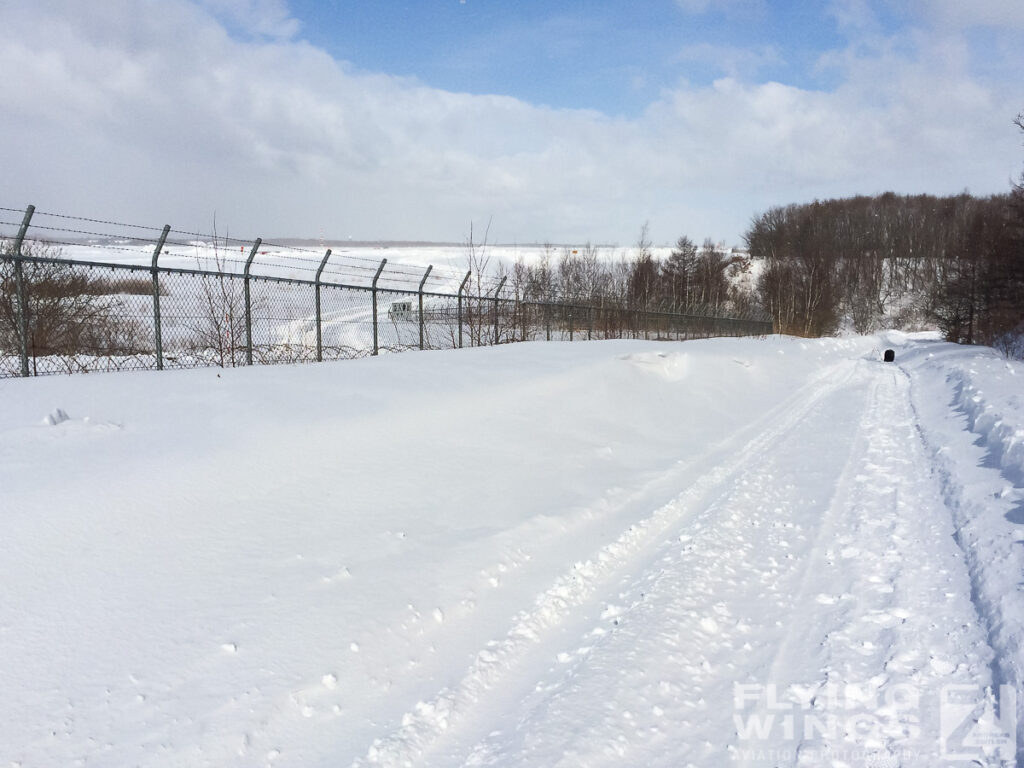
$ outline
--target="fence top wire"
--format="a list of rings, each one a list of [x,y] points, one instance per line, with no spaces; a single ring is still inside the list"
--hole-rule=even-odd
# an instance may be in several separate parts
[[[170,233],[192,239],[184,242],[178,239],[166,241],[168,245],[191,246],[198,240],[205,244],[231,243],[241,246],[250,246],[255,242],[255,238],[238,238],[219,234],[170,228]],[[77,216],[36,210],[34,216],[47,216],[69,221],[78,221],[153,232],[161,232],[163,227],[127,223],[104,219]],[[295,260],[305,260],[318,265],[324,251],[296,245],[287,245],[263,240],[259,249],[276,249],[292,253],[310,254],[308,258],[297,256],[290,256]],[[99,232],[88,230],[55,227],[33,224],[34,228],[78,234],[94,237],[116,237],[118,233]],[[380,260],[348,253],[343,255],[348,259],[378,265]],[[457,275],[461,281],[462,276],[453,270],[435,266],[434,272],[444,272],[454,279]],[[391,271],[402,272],[418,279],[422,277],[423,271],[418,273],[412,270],[403,270],[392,267]],[[22,213],[21,209],[0,207],[4,211]],[[336,250],[332,255],[332,260],[345,252]],[[136,239],[136,236],[126,234],[124,239]],[[14,227],[19,225],[11,222]]]
[[[91,249],[98,249],[121,252],[140,258],[146,255],[137,250],[129,247],[106,244],[89,244],[87,247]],[[74,248],[84,247],[81,243],[52,238],[32,238],[27,242],[34,242],[46,245],[53,245]],[[111,261],[109,265],[113,267],[122,266],[135,266],[128,262],[119,262]],[[65,258],[60,258],[61,261],[75,261],[75,259]]]
[[[81,237],[133,241],[144,239],[156,240],[152,233],[162,232],[163,227],[99,218],[36,210],[31,228],[76,235]],[[234,238],[215,232],[206,232],[173,228],[169,231],[179,237],[166,241],[168,246],[190,247],[201,244],[214,246],[232,244],[242,248],[251,247],[255,239]],[[304,259],[317,265],[326,251],[295,245],[287,245],[265,241],[260,244],[260,251],[274,249],[285,252],[294,260]],[[332,255],[332,262],[341,257],[348,261],[370,264],[375,271],[380,262],[379,258],[354,254],[338,249]],[[446,279],[462,281],[464,273],[450,267],[435,265],[430,280],[439,281]],[[410,280],[421,281],[425,267],[389,263],[389,271],[406,274]],[[40,223],[37,217],[49,217],[63,221],[115,227],[121,230],[98,231],[94,228],[85,226],[62,226]],[[24,213],[23,209],[0,206],[0,211],[11,213]],[[2,221],[0,225],[15,227],[20,225],[18,221]],[[68,243],[73,246],[86,244]]]
[[[89,223],[158,232],[162,231],[163,227],[157,227],[119,222],[101,219],[76,216],[36,210],[34,216],[45,216],[73,221],[81,221]],[[0,210],[17,210],[15,209],[1,208]]]
[[[101,249],[106,252],[129,254],[137,258],[149,257],[152,252],[152,243],[163,228],[107,219],[36,210],[30,228],[30,240],[72,248]],[[163,258],[194,258],[244,270],[245,260],[216,253],[236,246],[244,253],[256,241],[212,233],[196,232],[172,228],[168,231],[177,236],[165,240]],[[269,270],[276,273],[285,270],[316,272],[326,252],[300,246],[261,241],[258,257],[251,266],[253,275]],[[326,279],[344,283],[361,283],[367,275],[372,279],[381,263],[381,258],[359,255],[341,249],[333,251],[324,272]],[[427,268],[392,260],[387,263],[378,281],[405,289],[412,287],[418,288]],[[424,290],[436,290],[460,284],[465,274],[443,266],[434,266],[424,285]],[[64,222],[80,222],[79,226],[60,226],[57,222],[41,223],[38,217],[48,217]],[[212,249],[215,253],[182,253],[180,249]],[[0,226],[19,228],[19,221],[0,220]],[[23,209],[0,206],[0,211],[21,214]],[[84,224],[118,228],[110,231],[102,231]],[[88,242],[76,242],[68,236],[87,238]],[[268,263],[266,256],[288,263]],[[39,231],[47,234],[44,238],[37,235]]]
[[[164,265],[171,258],[194,260],[199,268],[212,267],[214,271],[239,276],[243,274],[247,260],[225,255],[225,250],[207,246],[207,250],[214,250],[213,254],[199,252],[197,244],[178,241],[167,241],[163,253]],[[346,259],[353,258],[358,262],[367,262],[367,266],[334,261],[333,256],[323,271],[323,283],[328,284],[353,284],[359,287],[369,287],[380,265],[379,261],[341,254]],[[274,262],[256,258],[251,266],[251,276],[278,276],[289,271],[308,273],[302,279],[308,279],[319,265],[320,261],[283,254],[258,254],[275,257],[284,261]],[[415,270],[408,265],[395,264],[389,261],[381,272],[378,281],[378,287],[405,292],[417,292],[427,268]],[[73,248],[93,249],[128,254],[138,259],[149,259],[155,244],[117,245],[106,243],[82,243],[63,239],[34,237],[30,241]],[[427,293],[456,292],[465,274],[450,271],[446,274],[435,269],[431,272],[423,286]],[[500,283],[500,277],[481,275],[471,281],[470,288],[478,289],[480,295],[491,295]],[[80,230],[37,225],[37,229],[78,234],[95,234]],[[569,298],[556,291],[549,291],[544,300],[552,301]],[[515,293],[507,282],[501,295],[507,298]],[[173,249],[193,249],[192,253],[182,253]],[[0,221],[0,225],[16,226],[12,222]],[[68,258],[62,260],[73,261],[78,259]]]

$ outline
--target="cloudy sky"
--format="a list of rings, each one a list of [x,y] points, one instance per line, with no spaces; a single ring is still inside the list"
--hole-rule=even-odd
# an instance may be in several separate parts
[[[209,231],[214,220],[237,236],[465,240],[470,223],[491,223],[491,239],[506,242],[599,242],[631,245],[646,220],[656,243],[683,235],[739,243],[750,217],[772,205],[881,191],[1002,193],[1024,166],[1024,141],[1011,121],[1024,107],[1024,3],[1019,0],[648,0],[644,2],[503,0],[7,0],[0,4],[0,206],[37,205],[41,210]]]

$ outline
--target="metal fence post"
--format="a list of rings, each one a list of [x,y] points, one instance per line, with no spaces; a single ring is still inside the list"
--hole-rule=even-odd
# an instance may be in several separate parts
[[[466,285],[471,275],[471,270],[467,272],[460,285],[457,296],[457,311],[458,333],[458,347],[463,348],[463,314],[462,309],[463,293]]]
[[[432,270],[432,265],[429,265],[419,284],[418,291],[418,309],[419,331],[419,349],[424,350],[424,322],[423,299],[423,291],[424,285]]]
[[[154,250],[151,267],[153,298],[155,351],[157,370],[163,370],[162,326],[161,322],[158,260],[170,231],[170,224],[164,226],[164,227]]]
[[[332,252],[331,248],[327,250],[320,264],[315,276],[315,310],[316,332],[316,358],[318,362],[322,362],[322,324],[321,301],[321,276]]]
[[[507,276],[503,276],[494,293],[494,330],[495,334],[494,339],[494,344],[497,345],[500,343],[499,328],[499,306],[500,300],[499,295],[507,280]]]
[[[574,341],[574,322],[575,308],[573,304],[568,307],[569,313],[569,331],[570,341]]]
[[[29,205],[26,209],[24,217],[15,241],[13,252],[16,296],[18,307],[18,323],[20,339],[20,360],[21,374],[24,378],[29,376],[28,351],[28,312],[23,273],[23,264],[22,245],[35,210],[35,205]]]
[[[379,265],[372,282],[371,290],[372,298],[372,306],[373,316],[372,320],[373,332],[373,355],[377,356],[379,351],[378,320],[377,282],[387,262],[385,257]]]
[[[545,330],[546,334],[546,341],[551,341],[551,305],[550,300],[546,300],[544,304]]]
[[[247,365],[253,365],[252,319],[251,314],[250,275],[250,271],[252,263],[262,242],[262,238],[257,238],[251,250],[244,269],[244,294],[245,316],[246,344],[246,355]]]

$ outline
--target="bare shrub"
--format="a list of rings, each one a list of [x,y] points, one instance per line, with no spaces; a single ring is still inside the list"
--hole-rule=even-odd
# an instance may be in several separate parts
[[[197,313],[187,324],[189,332],[188,350],[203,357],[212,356],[212,362],[221,367],[233,367],[245,362],[246,337],[244,283],[243,278],[225,272],[226,266],[226,255],[214,240],[214,274],[203,275],[198,281],[199,288],[196,300]],[[197,265],[203,269],[203,263],[197,256]]]
[[[151,347],[149,332],[132,314],[131,310],[117,295],[130,292],[121,283],[82,267],[59,261],[61,250],[47,244],[25,243],[22,248],[22,270],[25,299],[24,321],[30,357],[91,355],[122,356],[148,352]],[[14,261],[6,259],[0,261],[0,352],[18,355],[22,344]],[[0,251],[0,256],[13,256],[9,245]]]

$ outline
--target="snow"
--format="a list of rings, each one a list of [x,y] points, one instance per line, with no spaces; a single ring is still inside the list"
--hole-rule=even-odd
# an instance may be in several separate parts
[[[810,341],[779,337],[685,342],[534,343],[296,366],[109,374],[0,382],[0,542],[0,765],[289,766],[385,765],[934,766],[957,754],[980,765],[1014,765],[1014,742],[1024,744],[1012,694],[1021,687],[1024,626],[1024,368],[985,349],[952,346],[927,335],[890,334]],[[895,365],[879,362],[886,347],[896,349]]]

